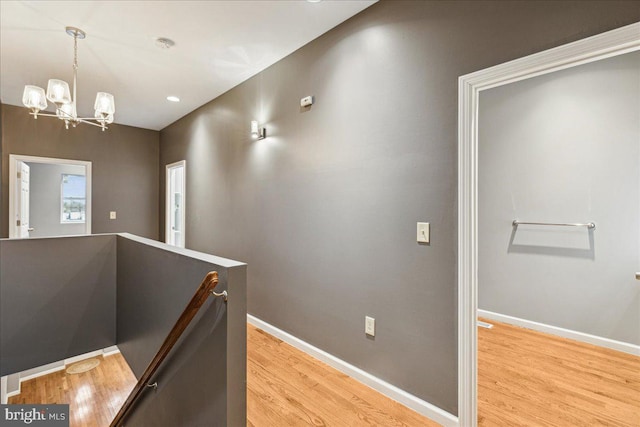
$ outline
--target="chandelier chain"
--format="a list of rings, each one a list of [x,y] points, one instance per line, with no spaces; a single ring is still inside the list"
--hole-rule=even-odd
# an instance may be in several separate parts
[[[73,66],[76,71],[78,69],[77,54],[77,34],[78,33],[74,34],[74,62]]]

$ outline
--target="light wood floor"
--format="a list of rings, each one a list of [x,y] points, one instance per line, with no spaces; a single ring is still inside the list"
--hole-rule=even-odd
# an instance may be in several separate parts
[[[493,329],[479,328],[479,363],[478,382],[479,426],[640,426],[640,358],[622,353],[496,322],[488,321],[494,325]],[[309,426],[434,426],[438,425],[264,332],[248,325],[248,427]],[[70,403],[71,427],[106,427],[135,383],[135,378],[121,355],[117,354],[102,359],[100,366],[86,373],[70,375],[63,371],[24,382],[21,395],[9,399],[9,403]]]
[[[491,329],[478,328],[478,386],[479,426],[640,426],[640,357],[484,319],[495,326]]]
[[[248,325],[247,406],[248,426],[257,427],[311,426],[407,426],[434,427],[439,425],[311,357],[255,327]],[[105,358],[97,368],[83,374],[68,375],[63,371],[23,382],[20,396],[12,397],[8,403],[70,403],[70,427],[107,427],[137,381],[120,353]]]
[[[120,353],[105,357],[98,357],[101,361],[100,365],[89,371],[77,374],[67,374],[64,370],[23,382],[21,386],[21,394],[9,399],[8,404],[51,404],[68,403],[70,407],[70,427],[104,427],[108,426],[137,381],[126,362]]]
[[[248,388],[247,392],[248,408],[248,425],[255,427],[314,426],[411,426],[430,427],[439,425],[332,368],[259,329],[248,325]]]

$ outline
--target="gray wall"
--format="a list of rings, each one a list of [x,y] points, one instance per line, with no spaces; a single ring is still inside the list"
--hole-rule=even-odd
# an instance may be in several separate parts
[[[636,2],[521,2],[395,1],[381,1],[264,71],[161,131],[160,145],[161,203],[163,207],[165,164],[187,159],[186,246],[246,261],[249,266],[249,313],[452,413],[457,413],[456,283],[456,178],[457,80],[458,76],[640,20],[640,5]],[[431,245],[416,244],[417,221],[431,222]],[[266,123],[268,138],[259,142],[249,139],[250,120]],[[373,340],[364,335],[364,315],[376,317],[377,335]],[[313,94],[317,102],[310,108],[300,110],[299,99]]]
[[[105,134],[78,127],[70,138],[55,120],[33,120],[22,108],[0,105],[2,192],[1,235],[6,236],[8,153],[94,160],[94,183],[102,197],[94,202],[94,232],[126,230],[153,238],[164,223],[157,223],[157,181],[163,185],[164,165],[185,158],[189,161],[187,246],[248,260],[251,265],[250,285],[252,313],[447,410],[456,413],[455,314],[455,157],[457,76],[640,20],[638,2],[387,2],[383,1],[163,131],[159,169],[152,151],[158,133],[115,125]],[[246,136],[249,122],[263,114],[272,138],[254,143]],[[431,221],[433,238],[431,246],[417,246],[413,239],[417,220]],[[378,317],[378,337],[366,341],[362,329],[364,313]],[[304,113],[297,107],[300,96],[316,94],[317,104]],[[108,221],[108,210],[118,210],[118,221]]]
[[[524,319],[640,345],[640,287],[634,276],[640,264],[640,53],[636,52],[535,78],[483,92],[480,97],[479,148],[479,308]],[[512,229],[512,220],[560,222],[596,222],[596,229],[522,226]]]
[[[55,164],[33,163],[27,163],[30,168],[30,187],[29,191],[30,199],[29,212],[30,210],[29,225],[34,229],[28,237],[60,236],[84,234],[87,226],[83,223],[61,223],[61,174],[86,175],[85,166]]]
[[[92,233],[129,232],[146,237],[158,239],[158,181],[159,133],[155,131],[114,124],[105,133],[93,126],[81,125],[74,129],[65,130],[62,121],[44,117],[34,120],[25,108],[3,105],[0,111],[2,155],[2,174],[0,224],[0,236],[8,237],[8,160],[10,154],[17,154],[78,160],[92,161]],[[117,220],[109,220],[109,211],[117,211]]]
[[[0,375],[7,375],[110,346],[116,343],[115,305],[116,301],[116,240],[114,236],[82,236],[53,239],[0,240]]]
[[[182,425],[246,425],[246,266],[241,263],[158,244],[133,237],[118,236],[117,309],[117,344],[135,374],[140,377],[158,350],[208,271],[218,271],[220,281],[215,291],[229,290],[229,305],[220,298],[210,298],[200,310],[198,314],[154,379],[158,384],[158,389],[145,394],[127,423],[133,425],[173,426]],[[226,420],[219,414],[227,414]]]

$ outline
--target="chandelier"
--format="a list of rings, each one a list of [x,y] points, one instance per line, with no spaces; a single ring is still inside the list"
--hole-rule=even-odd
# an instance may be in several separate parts
[[[81,118],[77,116],[76,103],[76,89],[78,62],[77,57],[77,40],[86,38],[86,32],[74,27],[66,27],[66,33],[74,38],[73,86],[73,97],[71,97],[68,83],[62,80],[52,79],[48,81],[46,96],[43,88],[26,84],[23,95],[23,104],[32,111],[30,113],[36,120],[39,115],[43,116],[56,117],[64,121],[66,129],[70,126],[75,127],[80,123],[84,123],[100,127],[103,131],[107,129],[107,124],[111,124],[114,120],[115,106],[113,94],[98,91],[94,105],[95,113],[94,118]],[[56,114],[38,113],[47,108],[47,100],[56,104]]]

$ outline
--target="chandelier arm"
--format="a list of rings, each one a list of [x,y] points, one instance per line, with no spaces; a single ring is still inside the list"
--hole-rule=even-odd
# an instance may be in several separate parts
[[[74,119],[79,123],[83,123],[106,129],[107,129],[107,126],[89,121],[87,120],[96,120],[94,119]]]
[[[94,118],[79,118],[73,119],[71,117],[67,118],[61,120],[67,120],[74,121],[77,123],[83,123],[87,124],[106,129],[108,129],[109,128],[105,125],[99,124],[99,122],[95,123],[89,120],[97,120]],[[53,117],[56,118],[60,119],[56,114],[44,113],[37,113],[37,116]],[[36,113],[31,112],[28,114],[36,116]]]
[[[41,117],[40,116],[50,117],[54,117],[58,118],[59,117],[55,114],[48,113],[44,113],[38,112],[39,113],[29,112],[30,115]]]

